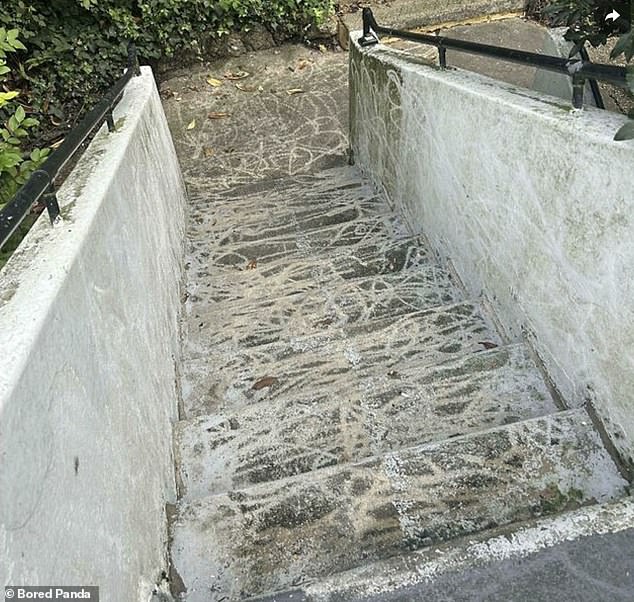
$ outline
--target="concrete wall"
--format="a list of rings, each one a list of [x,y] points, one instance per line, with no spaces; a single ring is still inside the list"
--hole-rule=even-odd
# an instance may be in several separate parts
[[[115,115],[119,131],[109,135],[103,127],[60,191],[64,222],[52,229],[44,215],[0,274],[0,346],[2,361],[0,376],[0,584],[32,584],[100,585],[102,601],[148,600],[152,586],[165,566],[166,534],[165,503],[175,499],[170,423],[176,418],[175,362],[179,347],[178,320],[184,214],[184,190],[175,153],[151,72],[145,68],[129,85]]]
[[[356,44],[351,53],[351,143],[357,163],[372,176],[406,216],[413,230],[423,231],[440,254],[450,258],[471,294],[485,296],[513,339],[528,336],[570,406],[593,401],[617,447],[631,462],[634,450],[634,302],[634,141],[615,143],[611,138],[626,118],[591,108],[573,112],[568,102],[464,72],[444,71],[408,60],[402,53],[378,47],[361,50]]]

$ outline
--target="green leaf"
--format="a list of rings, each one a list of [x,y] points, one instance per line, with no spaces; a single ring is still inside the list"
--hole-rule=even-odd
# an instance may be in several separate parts
[[[19,153],[11,151],[7,151],[0,154],[0,172],[4,171],[17,166],[22,161],[22,157]]]
[[[16,91],[12,91],[8,92],[0,92],[0,107],[4,106],[3,105],[17,97],[20,94]]]
[[[615,58],[624,53],[629,61],[632,57],[632,54],[634,54],[634,36],[632,31],[631,31],[620,36],[618,40],[610,54],[610,58]]]
[[[634,139],[634,121],[629,121],[622,126],[617,132],[614,137],[614,141],[620,141]]]
[[[15,113],[15,117],[18,123],[22,123],[26,117],[25,111],[23,107],[22,106],[18,106]]]

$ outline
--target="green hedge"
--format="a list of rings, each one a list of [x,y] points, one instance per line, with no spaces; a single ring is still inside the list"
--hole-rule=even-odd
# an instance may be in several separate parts
[[[235,30],[241,30],[256,22],[264,25],[280,39],[298,36],[311,24],[321,22],[332,8],[332,0],[54,0],[15,0],[0,3],[0,27],[19,30],[20,38],[29,50],[18,55],[14,71],[18,73],[18,84],[29,97],[29,103],[38,114],[52,116],[53,121],[63,121],[80,112],[82,107],[94,101],[96,94],[115,79],[126,59],[126,41],[135,41],[144,60],[156,60],[177,55],[200,55],[209,42]]]

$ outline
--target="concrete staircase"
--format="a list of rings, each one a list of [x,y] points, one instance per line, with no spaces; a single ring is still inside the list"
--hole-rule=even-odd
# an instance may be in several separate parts
[[[475,301],[468,298],[419,237],[412,236],[380,195],[368,186],[355,168],[343,165],[318,173],[264,181],[197,198],[190,215],[182,418],[174,433],[181,498],[172,522],[172,561],[191,602],[235,600],[268,595],[270,600],[305,599],[300,595],[280,594],[358,567],[459,538],[619,498],[628,488],[585,410],[558,407],[525,345],[503,341]]]

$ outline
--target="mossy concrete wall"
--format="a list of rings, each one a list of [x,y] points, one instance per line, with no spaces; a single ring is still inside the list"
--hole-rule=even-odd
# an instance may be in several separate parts
[[[438,253],[450,259],[469,291],[490,303],[511,339],[528,337],[569,406],[592,403],[626,461],[634,457],[634,258],[634,142],[613,142],[613,135],[627,118],[595,109],[571,110],[569,102],[458,70],[443,70],[408,59],[404,53],[379,46],[362,49],[354,42],[350,51],[351,107],[351,145],[357,164],[368,173],[405,215],[412,229],[424,232]]]
[[[59,192],[64,221],[52,229],[44,214],[0,274],[0,348],[3,354],[0,375],[0,585],[99,585],[103,601],[149,600],[152,586],[166,567],[166,528],[165,503],[175,499],[170,426],[177,416],[176,367],[179,346],[178,319],[184,221],[184,190],[175,153],[151,71],[145,67],[141,76],[132,80],[115,112],[116,134],[101,130]]]

